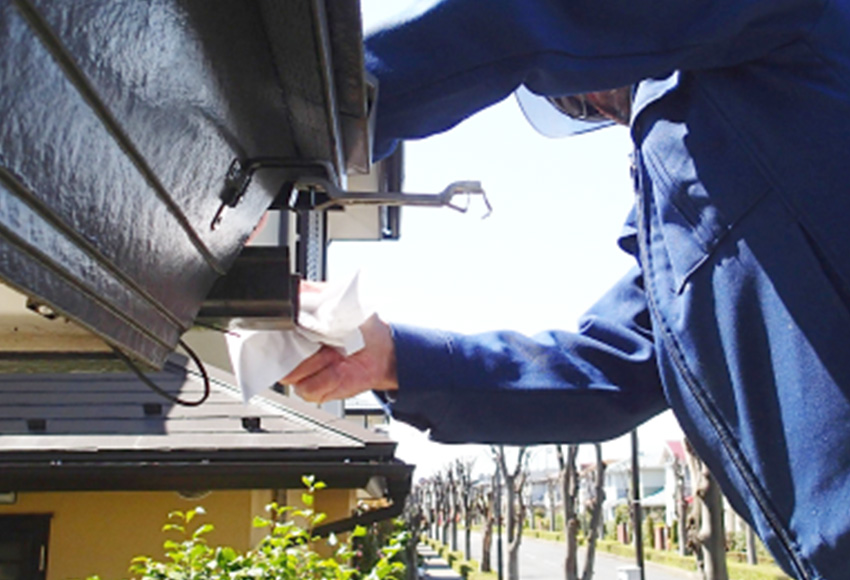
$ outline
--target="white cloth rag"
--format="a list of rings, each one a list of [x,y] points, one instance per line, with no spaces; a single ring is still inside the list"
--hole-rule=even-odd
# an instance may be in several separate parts
[[[301,292],[297,325],[293,330],[273,331],[261,331],[239,330],[226,335],[227,344],[231,363],[245,403],[268,388],[296,368],[298,364],[319,350],[322,344],[334,347],[347,356],[355,353],[365,347],[359,327],[369,316],[361,304],[359,293],[359,277],[356,273],[346,285],[329,284],[319,292]]]

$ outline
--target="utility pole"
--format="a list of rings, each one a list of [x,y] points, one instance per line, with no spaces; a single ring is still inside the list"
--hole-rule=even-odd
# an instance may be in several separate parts
[[[632,471],[632,512],[635,541],[636,564],[640,572],[640,580],[645,580],[644,567],[644,560],[642,534],[642,513],[640,501],[640,485],[639,462],[639,454],[637,428],[631,431]]]

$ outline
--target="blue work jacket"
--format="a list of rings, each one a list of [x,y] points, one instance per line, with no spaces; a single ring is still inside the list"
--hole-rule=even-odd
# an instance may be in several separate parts
[[[634,86],[631,130],[634,146],[636,203],[620,245],[636,257],[636,267],[585,315],[577,333],[553,331],[530,337],[503,331],[472,336],[394,325],[400,391],[390,407],[394,416],[426,430],[438,441],[520,444],[603,440],[622,434],[669,406],[735,509],[750,521],[784,569],[798,578],[850,578],[850,226],[850,0],[448,0],[427,2],[426,8],[366,38],[367,66],[380,79],[376,152],[387,153],[396,139],[418,138],[442,131],[525,85],[536,94],[559,95]]]

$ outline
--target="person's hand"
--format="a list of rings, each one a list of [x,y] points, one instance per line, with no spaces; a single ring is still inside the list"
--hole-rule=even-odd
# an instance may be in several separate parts
[[[364,338],[365,347],[353,355],[346,357],[332,348],[324,346],[316,353],[302,362],[290,373],[279,381],[283,384],[292,385],[299,396],[308,401],[320,403],[329,400],[347,398],[368,390],[398,390],[395,363],[395,351],[390,327],[379,319],[377,315],[373,315],[359,327]],[[302,291],[310,291],[302,287]]]

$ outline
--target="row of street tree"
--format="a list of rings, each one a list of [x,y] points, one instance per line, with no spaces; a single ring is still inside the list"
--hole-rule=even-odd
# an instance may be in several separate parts
[[[470,537],[473,526],[480,526],[482,534],[482,552],[477,558],[483,571],[493,571],[493,548],[495,531],[504,525],[506,540],[507,580],[520,580],[519,555],[524,529],[534,515],[528,504],[529,463],[533,448],[492,446],[490,450],[495,468],[488,473],[475,470],[475,459],[457,459],[432,476],[418,481],[411,495],[417,527],[448,546],[454,551],[459,551],[459,531],[464,530],[463,551],[466,559],[473,560]],[[581,472],[577,463],[579,445],[555,445],[558,468],[550,489],[558,486],[565,547],[564,576],[565,580],[590,580],[593,576],[597,542],[603,531],[602,514],[606,464],[603,460],[601,446],[595,443],[595,464]],[[726,568],[726,541],[723,516],[723,499],[709,472],[688,445],[687,461],[676,461],[673,466],[676,484],[678,535],[681,553],[694,553],[703,578],[707,580],[724,580],[729,577]],[[586,553],[583,569],[579,570],[578,552],[580,535],[584,538]],[[631,523],[632,537],[637,538],[644,526]],[[755,545],[749,544],[747,550],[751,563],[755,563]],[[692,495],[686,493],[686,479],[691,481]],[[554,514],[550,514],[549,523],[554,528]],[[631,502],[632,509],[639,504]]]

